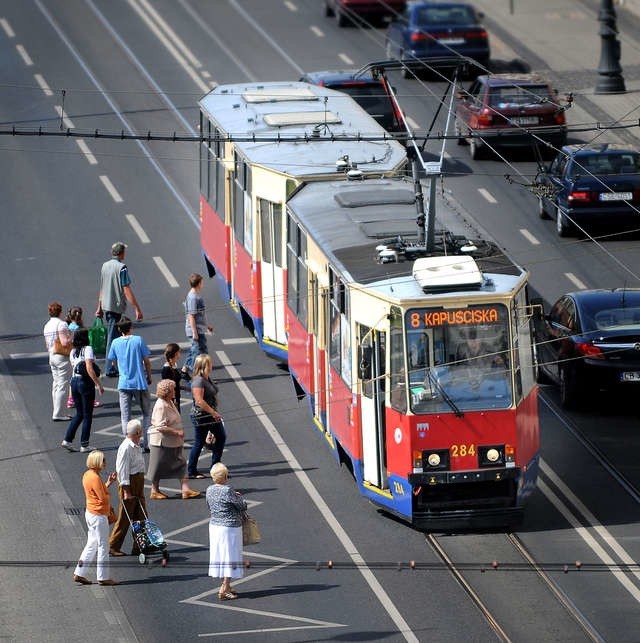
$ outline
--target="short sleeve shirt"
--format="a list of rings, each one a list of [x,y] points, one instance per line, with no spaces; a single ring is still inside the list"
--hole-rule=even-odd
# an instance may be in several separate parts
[[[192,330],[189,321],[189,315],[193,315],[195,318],[196,328],[199,335],[207,332],[207,324],[204,299],[197,293],[189,291],[185,301],[185,311],[186,315],[185,330],[187,337],[192,337]]]
[[[150,351],[143,339],[137,335],[126,335],[113,340],[108,353],[108,359],[117,361],[119,374],[118,387],[119,390],[147,390],[146,370],[144,364],[144,358],[150,356]]]

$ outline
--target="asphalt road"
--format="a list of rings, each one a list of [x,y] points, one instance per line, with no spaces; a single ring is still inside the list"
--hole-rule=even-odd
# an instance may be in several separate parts
[[[251,565],[238,588],[244,598],[230,605],[218,602],[216,585],[207,576],[207,513],[204,501],[150,501],[150,510],[170,541],[170,566],[140,565],[133,558],[113,561],[114,573],[124,584],[114,591],[138,641],[216,640],[305,641],[329,640],[444,641],[637,640],[640,618],[638,515],[637,412],[632,405],[600,399],[584,412],[568,414],[558,408],[555,389],[544,389],[541,402],[543,466],[540,485],[518,536],[539,567],[537,572],[502,534],[449,535],[440,540],[474,591],[470,592],[450,571],[424,536],[382,514],[360,497],[347,470],[337,465],[311,421],[305,402],[297,401],[287,372],[260,352],[210,284],[204,290],[216,331],[210,340],[229,436],[225,457],[234,485],[247,496],[265,539],[244,553]],[[40,335],[49,299],[82,305],[90,322],[95,303],[99,267],[113,242],[123,238],[129,245],[127,260],[146,320],[136,328],[154,348],[155,382],[163,344],[184,339],[182,307],[188,273],[204,270],[198,244],[197,146],[184,143],[139,143],[97,140],[88,135],[82,147],[71,139],[5,138],[0,142],[0,181],[3,197],[4,278],[0,283],[0,353],[12,378],[13,392],[25,401],[30,418],[74,508],[83,506],[80,480],[85,457],[58,448],[64,427],[50,422],[50,377]],[[190,1],[2,0],[0,8],[0,82],[4,88],[0,116],[2,124],[143,132],[196,132],[198,98],[215,82],[296,79],[302,71],[358,65],[383,57],[382,30],[338,29],[315,0],[240,0]],[[551,223],[538,219],[534,197],[503,175],[532,177],[536,165],[524,159],[472,162],[464,148],[449,144],[444,186],[451,198],[531,271],[533,287],[549,301],[574,287],[637,285],[640,241],[636,238],[610,241],[559,240]],[[404,109],[421,130],[427,127],[444,85],[404,80],[393,77]],[[95,415],[92,445],[106,450],[112,463],[119,438],[119,411],[112,381],[106,380],[105,404]],[[511,61],[519,53],[505,45],[494,46],[495,61]],[[499,633],[472,598],[474,592],[500,625]],[[60,583],[68,582],[69,571],[59,568]],[[43,601],[34,585],[31,601]]]

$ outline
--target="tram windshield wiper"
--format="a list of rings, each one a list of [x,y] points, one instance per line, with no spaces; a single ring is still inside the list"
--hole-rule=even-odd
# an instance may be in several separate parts
[[[427,373],[427,380],[430,382],[428,383],[434,387],[454,413],[455,416],[460,418],[464,417],[464,413],[460,409],[446,392],[442,386],[438,381],[436,376],[432,375],[430,368]]]

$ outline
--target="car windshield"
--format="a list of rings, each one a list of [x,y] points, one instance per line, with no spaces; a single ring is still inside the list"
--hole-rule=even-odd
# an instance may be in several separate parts
[[[501,86],[491,88],[489,101],[491,106],[498,108],[503,108],[511,106],[516,106],[536,104],[552,101],[552,97],[548,86],[544,85],[515,85],[511,86]]]
[[[417,24],[430,26],[437,25],[463,25],[475,23],[475,17],[473,11],[468,7],[425,7],[418,11],[416,18]]]
[[[581,154],[573,159],[569,173],[571,177],[588,174],[603,175],[636,174],[640,173],[640,155],[632,152],[624,153],[605,153]]]

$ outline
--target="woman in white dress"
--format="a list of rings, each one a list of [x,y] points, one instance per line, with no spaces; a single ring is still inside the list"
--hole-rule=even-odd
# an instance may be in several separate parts
[[[231,585],[231,580],[243,577],[242,550],[242,516],[247,507],[246,503],[239,492],[235,491],[228,482],[228,469],[223,463],[219,462],[212,466],[210,473],[214,483],[206,490],[206,499],[211,515],[209,527],[210,543],[210,553],[209,576],[223,579],[218,595],[220,600],[230,600],[237,599],[238,595]]]

